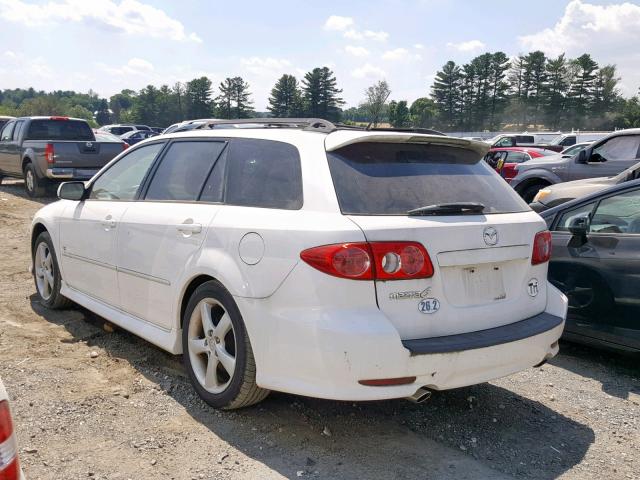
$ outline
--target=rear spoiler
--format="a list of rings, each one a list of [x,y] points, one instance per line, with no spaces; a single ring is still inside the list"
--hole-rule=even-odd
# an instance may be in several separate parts
[[[325,148],[327,152],[332,152],[352,144],[377,142],[378,143],[401,143],[424,144],[448,146],[470,150],[483,157],[488,153],[491,146],[483,142],[467,140],[461,138],[437,135],[393,132],[387,132],[381,133],[373,131],[368,132],[348,130],[340,130],[327,135],[325,142]]]

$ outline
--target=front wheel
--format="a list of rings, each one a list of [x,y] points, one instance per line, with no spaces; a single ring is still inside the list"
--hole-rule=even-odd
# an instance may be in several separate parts
[[[46,307],[52,309],[59,309],[67,307],[71,305],[71,301],[65,297],[60,293],[61,283],[61,277],[56,256],[51,238],[48,232],[43,232],[37,237],[32,257],[32,266],[34,279],[36,288],[41,304]]]
[[[536,184],[528,187],[523,190],[520,194],[524,201],[528,204],[532,203],[535,197],[540,189],[544,188],[545,185],[540,184]]]
[[[252,349],[241,314],[230,293],[217,281],[209,281],[198,287],[190,299],[184,315],[182,339],[184,364],[190,379],[200,397],[212,407],[226,409],[235,409],[261,402],[270,392],[256,385],[256,367]]]

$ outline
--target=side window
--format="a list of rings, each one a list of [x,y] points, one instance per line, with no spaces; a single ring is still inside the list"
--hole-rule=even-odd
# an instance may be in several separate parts
[[[293,210],[300,209],[303,203],[302,178],[299,152],[292,144],[276,141],[252,139],[238,139],[231,142],[227,160],[227,178],[225,196],[225,203],[233,205]]]
[[[593,233],[613,233],[640,234],[640,189],[613,196],[602,200],[596,209],[591,221],[590,230]]]
[[[609,161],[637,159],[640,147],[640,135],[622,135],[624,136],[614,137],[593,149],[593,154],[598,154],[606,160]]]
[[[596,202],[593,202],[588,204],[580,206],[562,213],[553,231],[569,231],[569,227],[573,221],[577,218],[589,218],[592,212]]]
[[[515,146],[515,142],[513,138],[511,137],[504,137],[495,144],[496,147],[508,147]]]
[[[0,135],[0,141],[11,141],[12,137],[12,136],[16,122],[8,122],[4,127]]]
[[[505,163],[522,163],[527,160],[529,160],[528,155],[523,152],[511,151],[507,153],[507,157],[506,158]]]
[[[172,143],[169,147],[154,175],[145,197],[146,200],[193,201],[198,199],[204,183],[216,160],[225,147],[226,142],[204,141],[184,141]]]
[[[12,137],[13,141],[17,141],[19,139],[24,123],[24,121],[17,121],[13,133]]]
[[[217,161],[209,177],[206,181],[199,200],[203,202],[218,203],[223,203],[226,163],[226,155],[223,153]]]
[[[92,183],[89,199],[96,200],[133,200],[150,166],[164,145],[164,143],[157,143],[137,148],[121,158]]]

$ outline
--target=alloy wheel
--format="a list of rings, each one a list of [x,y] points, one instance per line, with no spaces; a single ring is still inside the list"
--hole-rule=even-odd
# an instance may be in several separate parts
[[[54,287],[54,270],[52,254],[48,246],[45,242],[41,242],[37,247],[34,262],[34,267],[37,287],[39,295],[45,300],[49,300],[52,294]]]
[[[232,321],[228,313],[221,303],[211,297],[201,300],[193,311],[189,324],[188,337],[188,355],[196,378],[202,387],[207,391],[215,394],[223,392],[229,385],[233,377],[236,366],[236,337]]]

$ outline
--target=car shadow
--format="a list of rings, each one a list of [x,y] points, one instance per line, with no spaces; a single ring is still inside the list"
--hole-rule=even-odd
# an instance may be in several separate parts
[[[640,386],[636,380],[640,371],[638,364],[639,355],[635,353],[627,353],[612,351],[601,348],[583,345],[563,340],[561,346],[562,355],[555,356],[549,363],[577,374],[595,380],[601,384],[602,391],[612,396],[628,400],[630,392],[640,395]]]
[[[55,191],[51,188],[47,189],[46,196],[34,198],[28,196],[25,190],[24,182],[20,180],[12,180],[5,178],[0,185],[0,191],[9,194],[46,205],[58,200]]]
[[[307,475],[322,478],[412,479],[417,478],[457,479],[462,478],[502,479],[517,476],[547,480],[555,479],[581,462],[596,437],[592,429],[537,402],[508,390],[488,383],[444,392],[435,392],[430,400],[419,405],[403,400],[355,403],[321,400],[273,392],[264,402],[253,407],[234,411],[216,411],[198,398],[185,375],[180,359],[121,329],[108,333],[104,328],[106,320],[80,307],[64,311],[53,311],[42,307],[35,294],[30,297],[33,311],[47,321],[64,327],[72,335],[68,342],[82,342],[105,350],[109,356],[127,362],[148,380],[180,404],[191,417],[215,435],[253,459],[285,477],[292,479]],[[225,461],[224,451],[219,457],[212,453],[211,462],[214,467]]]

